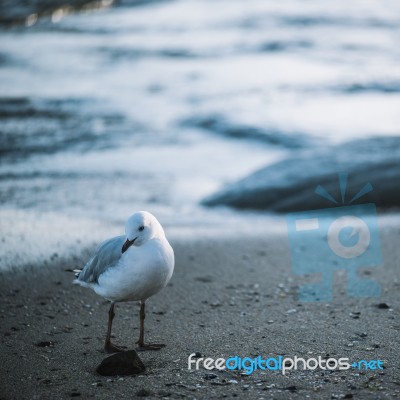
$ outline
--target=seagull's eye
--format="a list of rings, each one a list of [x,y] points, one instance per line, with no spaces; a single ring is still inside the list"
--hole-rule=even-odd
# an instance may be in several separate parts
[[[144,230],[144,226],[140,226],[138,229],[139,231],[143,231]]]

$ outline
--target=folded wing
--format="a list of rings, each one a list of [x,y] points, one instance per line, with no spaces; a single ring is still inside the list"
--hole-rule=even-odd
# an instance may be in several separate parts
[[[93,256],[84,267],[75,280],[74,283],[83,284],[97,284],[100,275],[108,269],[114,267],[118,262],[122,254],[122,248],[125,238],[124,236],[118,236],[107,240],[98,246]]]

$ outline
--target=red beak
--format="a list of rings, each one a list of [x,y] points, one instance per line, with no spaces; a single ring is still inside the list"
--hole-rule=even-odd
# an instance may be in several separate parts
[[[125,242],[122,247],[122,253],[124,253],[130,246],[134,244],[134,243],[137,238],[134,239],[130,241],[128,238]]]

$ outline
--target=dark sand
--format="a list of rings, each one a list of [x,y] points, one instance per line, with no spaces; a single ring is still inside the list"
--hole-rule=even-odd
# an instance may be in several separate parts
[[[381,298],[354,299],[347,296],[342,277],[338,273],[334,301],[330,303],[299,303],[297,296],[298,282],[291,273],[287,238],[267,235],[253,239],[207,239],[172,242],[176,255],[175,274],[167,288],[149,301],[146,328],[147,339],[166,342],[167,347],[157,352],[139,353],[148,370],[144,374],[133,377],[109,378],[96,375],[95,368],[105,356],[102,349],[106,328],[108,304],[91,291],[71,284],[73,275],[63,270],[75,266],[75,262],[53,261],[53,265],[27,269],[25,273],[4,273],[1,277],[1,332],[0,399],[60,399],[72,397],[104,399],[148,397],[153,398],[210,398],[233,397],[255,399],[351,398],[372,399],[398,398],[400,394],[399,343],[400,323],[399,279],[400,228],[391,226],[381,231],[385,265],[368,275],[381,283],[383,291]],[[226,371],[187,371],[187,357],[194,352],[213,357],[279,355],[311,357],[326,356],[385,360],[385,371],[358,372],[353,369],[342,371],[295,371],[283,376],[280,371],[257,371],[248,376]],[[133,348],[138,336],[138,304],[118,304],[114,327],[115,343]],[[54,342],[52,347],[38,347],[38,342]],[[377,308],[377,303],[388,303],[389,309]]]

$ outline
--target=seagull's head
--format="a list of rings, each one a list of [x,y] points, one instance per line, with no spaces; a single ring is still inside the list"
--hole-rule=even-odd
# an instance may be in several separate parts
[[[122,248],[122,254],[132,245],[136,246],[140,246],[147,242],[150,239],[164,236],[164,232],[162,226],[154,216],[150,213],[146,211],[140,211],[130,216],[125,225],[126,239]]]

